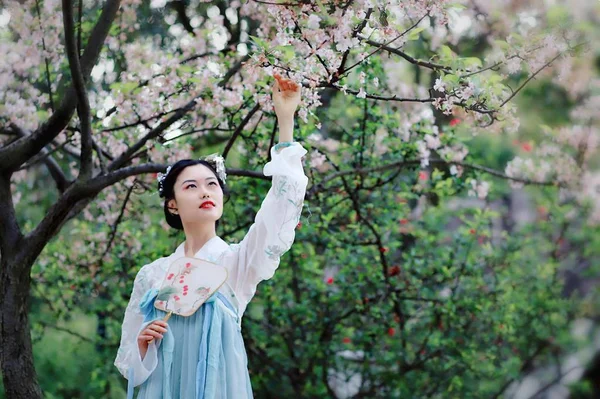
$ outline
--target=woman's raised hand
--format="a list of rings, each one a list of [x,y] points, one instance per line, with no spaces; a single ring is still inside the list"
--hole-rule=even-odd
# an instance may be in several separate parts
[[[301,90],[300,85],[289,79],[285,78],[278,74],[274,74],[275,81],[273,85],[272,93],[274,108],[278,118],[280,119],[285,118],[292,118],[300,102],[301,96]]]

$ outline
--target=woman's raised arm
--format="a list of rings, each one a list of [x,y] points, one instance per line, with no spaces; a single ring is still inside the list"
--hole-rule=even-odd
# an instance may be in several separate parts
[[[235,289],[244,307],[254,295],[258,282],[271,278],[279,265],[280,257],[290,249],[295,237],[295,231],[302,211],[308,180],[303,168],[302,157],[308,152],[300,143],[293,141],[292,133],[294,112],[300,101],[300,86],[277,75],[273,89],[273,100],[279,123],[279,143],[270,149],[271,160],[263,167],[264,176],[272,176],[272,184],[248,232],[240,243],[231,245],[232,250],[237,254],[235,273],[236,285]]]

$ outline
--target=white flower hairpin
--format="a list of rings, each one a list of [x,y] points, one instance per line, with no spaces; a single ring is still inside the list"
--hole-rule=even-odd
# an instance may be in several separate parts
[[[226,174],[225,169],[224,158],[217,153],[214,153],[209,155],[202,158],[200,158],[210,163],[214,163],[216,171],[220,179],[224,182],[226,181]]]
[[[217,153],[214,153],[207,156],[199,158],[199,160],[203,160],[208,162],[212,164],[216,171],[219,178],[225,183],[226,179],[225,163],[223,157]],[[159,194],[162,195],[164,191],[163,184],[171,169],[173,165],[169,165],[167,168],[165,173],[158,173],[157,179],[159,183]]]

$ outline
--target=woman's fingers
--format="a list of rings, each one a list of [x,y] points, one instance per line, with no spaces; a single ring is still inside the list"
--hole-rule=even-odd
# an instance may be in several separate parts
[[[166,321],[162,320],[157,320],[152,323],[153,324],[157,324],[161,326],[166,328],[168,327],[168,323]]]
[[[157,324],[151,324],[148,328],[158,332],[162,332],[163,333],[167,331],[167,329]]]
[[[162,333],[149,329],[147,329],[143,332],[147,335],[150,335],[156,338],[161,338],[163,337]]]
[[[276,73],[272,76],[274,76],[276,83],[280,86],[282,86],[285,81],[285,79],[280,75]]]
[[[279,87],[281,90],[286,91],[295,91],[298,89],[299,85],[290,79],[287,79],[278,74],[274,74],[273,76],[274,76],[276,83]]]
[[[146,329],[143,330],[140,334],[139,339],[149,341],[155,339],[163,339],[163,333],[167,332],[168,325],[165,321],[157,320],[152,323],[148,325]]]

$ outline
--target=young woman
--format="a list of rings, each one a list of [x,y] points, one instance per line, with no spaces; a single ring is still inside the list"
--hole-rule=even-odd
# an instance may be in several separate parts
[[[301,159],[308,151],[292,137],[294,113],[300,101],[300,87],[295,83],[276,75],[272,95],[279,126],[279,142],[271,150],[271,160],[264,166],[263,173],[272,177],[272,184],[248,232],[239,244],[229,244],[216,235],[216,228],[223,211],[223,198],[228,196],[222,157],[214,157],[203,160],[182,160],[169,167],[159,180],[159,192],[164,201],[165,218],[170,226],[184,231],[186,238],[171,255],[156,260],[142,267],[135,278],[131,298],[125,312],[120,345],[114,365],[129,380],[128,397],[132,399],[134,386],[140,386],[137,398],[183,399],[218,398],[244,399],[253,397],[247,365],[247,358],[241,331],[241,318],[260,281],[271,278],[279,264],[281,255],[290,249],[295,237],[295,229],[299,221],[308,180],[304,172]],[[228,281],[190,317],[184,317],[173,314],[167,322],[162,321],[165,313],[153,306],[159,288],[171,263],[183,256],[203,259],[217,263],[228,269]]]

